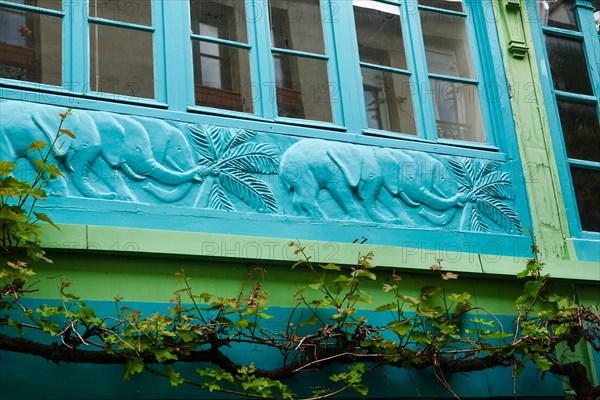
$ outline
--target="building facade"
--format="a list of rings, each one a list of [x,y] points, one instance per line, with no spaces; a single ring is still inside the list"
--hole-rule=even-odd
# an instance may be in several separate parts
[[[26,175],[31,169],[30,142],[55,138],[60,114],[73,107],[63,126],[77,137],[60,137],[55,157],[67,176],[48,187],[49,199],[42,207],[61,227],[61,232],[48,231],[46,244],[55,263],[37,267],[42,278],[64,273],[98,309],[111,310],[117,294],[144,310],[165,307],[176,287],[171,275],[183,267],[205,292],[233,292],[254,265],[268,265],[265,285],[270,285],[271,306],[283,312],[292,306],[290,298],[303,274],[288,268],[297,258],[287,243],[299,240],[316,262],[354,264],[358,253],[372,251],[382,274],[393,271],[423,283],[431,279],[429,268],[441,258],[445,269],[461,273],[461,284],[484,306],[510,321],[521,285],[514,277],[531,254],[532,232],[559,290],[592,305],[600,300],[600,124],[600,54],[598,1],[468,0],[210,0],[100,0],[78,1],[39,0],[35,1],[0,1],[0,100],[1,158],[17,162]],[[59,398],[188,398],[198,395],[191,389],[175,390],[149,376],[122,383],[122,367],[51,365],[32,357],[4,352],[0,361],[0,382],[8,398]],[[373,387],[372,398],[452,398],[430,373],[388,375]],[[513,397],[512,372],[492,370],[469,377],[453,376],[450,383],[461,397]],[[563,383],[551,377],[540,378],[532,368],[515,382],[519,398],[564,398]],[[58,296],[52,284],[33,294],[35,304]],[[32,367],[45,384],[22,385]],[[595,370],[598,375],[598,355],[584,350]],[[66,392],[62,383],[66,378],[74,390]],[[248,354],[249,363],[261,355]]]

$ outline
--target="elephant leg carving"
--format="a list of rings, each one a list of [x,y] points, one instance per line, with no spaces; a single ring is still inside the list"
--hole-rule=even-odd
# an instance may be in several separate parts
[[[358,187],[357,192],[362,201],[367,213],[373,221],[380,222],[387,222],[389,219],[379,212],[376,205],[378,199],[382,188],[383,182],[382,178],[378,176],[374,176],[371,178],[360,182]]]
[[[398,203],[396,198],[393,194],[386,190],[382,190],[380,193],[380,201],[385,207],[394,217],[387,222],[389,222],[406,226],[415,226],[416,224],[406,211],[405,208]]]
[[[365,209],[360,205],[358,204],[353,195],[353,193],[350,187],[344,184],[338,184],[332,187],[328,186],[327,190],[349,218],[356,219],[366,219]]]
[[[293,196],[292,203],[297,213],[301,215],[307,215],[313,218],[324,218],[324,215],[320,207],[316,204],[316,200],[318,195],[318,191],[311,196],[307,193],[303,193],[300,191],[294,190],[294,194]]]
[[[101,192],[95,185],[102,180],[103,176],[102,169],[94,168],[93,162],[97,159],[88,160],[85,154],[79,152],[70,158],[68,164],[70,169],[74,171],[71,175],[73,183],[83,196],[90,198],[97,198],[109,200],[115,199],[118,195],[114,192]]]

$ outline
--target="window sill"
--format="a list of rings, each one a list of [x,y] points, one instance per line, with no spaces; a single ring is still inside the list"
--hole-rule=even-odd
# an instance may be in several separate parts
[[[596,238],[594,239],[585,237],[579,238],[575,238],[569,239],[573,244],[578,261],[593,262],[600,263],[600,234],[596,233]],[[591,236],[592,236],[592,233],[587,233]],[[587,236],[585,233],[582,235]]]
[[[363,135],[359,137],[358,143],[369,144],[413,150],[430,152],[448,155],[452,155],[496,160],[501,161],[506,161],[506,154],[496,147],[491,145],[472,142],[463,142],[441,139],[437,141],[430,140],[411,135],[371,129],[363,130]]]
[[[58,86],[40,83],[0,78],[0,87],[21,90],[34,95],[46,96],[62,96],[70,98],[100,100],[104,100],[110,103],[116,103],[138,105],[157,108],[168,108],[167,103],[151,99],[126,96],[118,94],[114,94],[97,92],[88,92],[84,93],[70,90],[62,86]],[[51,103],[53,97],[48,97],[42,102]],[[15,98],[9,94],[3,94],[2,98]],[[28,101],[28,97],[25,93],[21,96],[24,101]]]

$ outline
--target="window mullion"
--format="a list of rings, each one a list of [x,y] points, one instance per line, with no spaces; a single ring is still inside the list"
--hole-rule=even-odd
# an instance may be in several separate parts
[[[486,22],[486,18],[483,14],[482,5],[473,6],[472,2],[466,1],[464,3],[465,11],[469,14],[466,18],[467,22],[467,29],[469,41],[472,51],[472,58],[475,75],[474,79],[477,81],[479,100],[481,109],[483,126],[485,134],[485,142],[490,145],[498,145],[499,138],[497,137],[496,132],[502,132],[505,124],[504,119],[498,112],[500,108],[494,104],[490,104],[490,100],[497,102],[499,101],[499,89],[497,85],[487,85],[488,80],[491,82],[496,73],[492,62],[486,62],[488,56],[491,52],[489,40],[486,34],[487,30],[485,26]],[[487,93],[487,90],[496,91],[496,93]],[[488,3],[489,9],[492,9],[491,4]]]
[[[64,60],[65,78],[71,81],[65,81],[66,86],[73,92],[86,94],[90,92],[90,75],[89,60],[90,51],[89,30],[87,10],[83,2],[67,1],[65,9],[66,14],[65,16],[66,20],[63,29],[66,33],[64,41],[65,50]]]
[[[257,108],[256,112],[263,117],[269,119],[274,119],[277,114],[276,89],[273,65],[273,58],[271,50],[271,38],[269,20],[269,11],[268,0],[250,0],[252,4],[251,10],[254,14],[250,21],[255,22],[249,26],[253,26],[254,48],[254,63],[258,72],[256,79],[255,77],[256,84],[255,104]]]
[[[335,37],[337,48],[346,49],[346,51],[339,51],[335,54],[338,65],[338,73],[339,81],[344,83],[338,85],[339,92],[338,97],[342,99],[341,106],[341,111],[343,115],[345,125],[350,132],[361,132],[367,125],[366,108],[363,94],[362,79],[360,67],[360,61],[358,49],[352,2],[345,0],[332,0],[332,10],[338,11],[333,13],[334,20],[332,26],[333,34]]]
[[[413,86],[414,92],[413,98],[418,100],[413,105],[415,114],[418,136],[430,140],[437,140],[437,131],[435,113],[433,102],[433,96],[428,77],[428,71],[425,48],[420,19],[417,0],[406,0],[405,4],[401,8],[401,12],[403,35],[406,46],[408,69],[413,71],[410,82]]]
[[[341,44],[335,40],[341,36],[337,35],[332,25],[339,24],[342,22],[339,18],[340,1],[332,0],[321,0],[321,12],[323,29],[325,53],[328,59],[327,63],[328,79],[329,83],[327,88],[322,88],[319,93],[329,92],[328,98],[330,103],[333,123],[340,125],[345,125],[345,115],[343,111],[342,98],[340,94],[340,82],[342,82],[339,71],[337,58],[338,54],[337,50]]]
[[[596,40],[597,32],[594,20],[594,10],[592,4],[582,4],[577,1],[576,6],[577,15],[581,33],[582,33],[585,40],[583,40],[583,48],[587,60],[590,78],[594,94],[597,99],[600,99],[600,41]],[[599,120],[600,118],[600,107],[596,107],[599,113]]]
[[[168,65],[165,48],[166,40],[165,17],[163,13],[165,11],[163,5],[164,1],[152,1],[152,11],[152,29],[153,27],[152,38],[154,71],[155,99],[160,102],[166,102],[167,98],[166,94],[167,88],[166,63]],[[179,2],[168,2],[170,7],[176,8],[170,3],[181,3]],[[177,24],[180,26],[184,24]]]
[[[193,84],[192,61],[191,45],[188,32],[190,31],[189,3],[185,1],[162,1],[162,10],[164,17],[161,22],[168,21],[181,21],[177,24],[169,23],[164,31],[163,39],[164,41],[164,57],[167,62],[163,61],[165,82],[156,86],[162,87],[163,93],[170,109],[184,111],[189,104],[193,104]],[[156,72],[158,76],[158,69]]]

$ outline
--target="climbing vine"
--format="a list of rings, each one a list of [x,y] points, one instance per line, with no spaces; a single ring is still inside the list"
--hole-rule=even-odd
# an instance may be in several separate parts
[[[55,362],[122,364],[126,380],[144,371],[167,378],[173,386],[192,385],[201,390],[239,395],[248,398],[325,399],[349,390],[365,396],[370,392],[364,378],[384,366],[406,369],[432,369],[439,381],[458,399],[447,378],[452,373],[465,373],[499,367],[510,368],[516,377],[527,363],[533,363],[540,371],[563,377],[581,400],[600,397],[600,386],[595,386],[585,365],[578,361],[565,362],[557,355],[559,346],[566,346],[573,352],[578,345],[590,346],[596,352],[600,351],[600,318],[597,308],[584,306],[551,290],[550,280],[535,243],[525,269],[517,276],[524,281],[522,295],[515,300],[515,323],[505,327],[496,316],[471,302],[471,293],[452,290],[451,281],[461,278],[457,274],[443,269],[443,259],[432,265],[430,273],[438,284],[421,288],[416,294],[409,291],[401,275],[377,272],[372,253],[359,256],[354,266],[314,263],[300,242],[289,243],[300,260],[291,267],[306,269],[312,278],[293,293],[293,305],[281,329],[268,329],[265,321],[276,317],[269,309],[268,281],[263,267],[256,267],[241,279],[241,289],[234,294],[198,292],[184,270],[175,274],[178,286],[167,310],[147,316],[127,305],[121,297],[115,297],[115,312],[111,315],[101,315],[72,292],[70,280],[60,278],[57,302],[31,309],[22,301],[37,283],[32,262],[51,262],[40,247],[41,223],[53,224],[49,217],[35,210],[37,202],[45,199],[44,184],[62,175],[51,159],[56,140],[52,143],[35,142],[29,150],[39,154],[36,177],[27,181],[16,178],[17,164],[0,161],[2,268],[0,272],[0,324],[12,327],[18,335],[0,334],[0,350],[36,355]],[[267,368],[238,362],[229,348],[259,347],[276,355],[277,367]],[[315,370],[327,375],[330,383],[324,387],[296,388],[287,384],[286,379]],[[33,340],[23,334],[24,327],[42,332],[55,339],[53,343]],[[374,305],[372,283],[382,279],[377,274],[389,277],[378,287],[387,301]],[[61,115],[56,138],[73,134],[61,127],[69,112]],[[192,376],[181,371],[181,363],[194,363],[198,366]],[[384,318],[371,318],[379,313]]]

